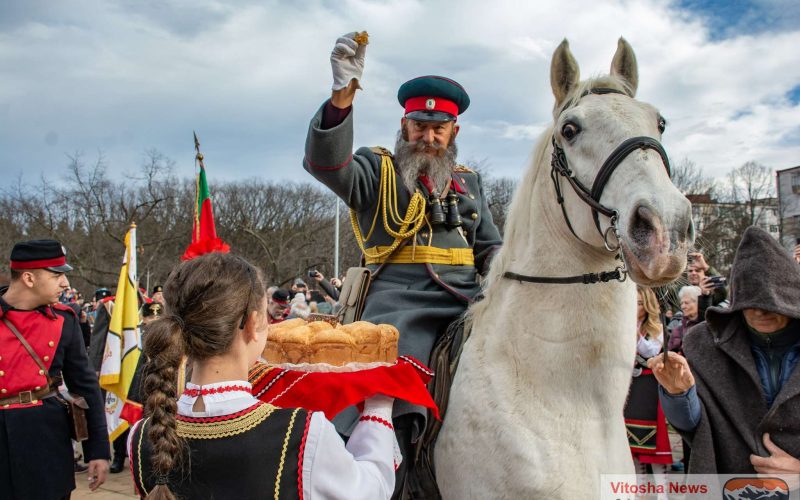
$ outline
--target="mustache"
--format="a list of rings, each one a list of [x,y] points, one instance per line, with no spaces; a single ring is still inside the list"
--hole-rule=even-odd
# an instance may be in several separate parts
[[[431,143],[427,143],[422,140],[416,141],[406,141],[410,152],[420,153],[432,150],[435,151],[439,151],[443,150],[447,148],[447,146],[435,141]]]

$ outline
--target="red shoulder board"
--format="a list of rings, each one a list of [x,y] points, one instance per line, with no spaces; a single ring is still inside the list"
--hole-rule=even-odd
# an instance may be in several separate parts
[[[115,300],[115,296],[108,296],[110,297],[106,297],[102,299],[101,298],[101,303],[105,303],[110,302]]]

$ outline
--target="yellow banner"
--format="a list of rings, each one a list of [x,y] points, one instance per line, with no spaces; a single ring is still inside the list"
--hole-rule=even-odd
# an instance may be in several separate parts
[[[120,415],[127,401],[127,396],[141,353],[139,322],[138,285],[136,259],[136,226],[132,225],[125,238],[126,250],[116,292],[115,303],[110,321],[100,376],[100,386],[107,391],[105,407],[110,440],[112,441],[122,433],[133,423],[122,419]]]

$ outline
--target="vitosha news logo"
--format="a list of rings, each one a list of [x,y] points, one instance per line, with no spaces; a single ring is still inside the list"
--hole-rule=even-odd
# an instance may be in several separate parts
[[[663,495],[667,494],[678,495],[706,495],[710,493],[710,487],[706,484],[685,484],[680,481],[667,481],[663,483],[659,483],[647,481],[640,483],[625,481],[612,481],[610,484],[610,492],[614,495],[619,495],[619,499],[627,498],[631,495],[639,496],[644,495]],[[741,497],[750,499],[761,497]]]
[[[748,500],[752,499],[765,500],[780,500],[789,499],[789,486],[785,481],[777,478],[756,478],[745,477],[730,479],[725,483],[723,491],[723,500]]]

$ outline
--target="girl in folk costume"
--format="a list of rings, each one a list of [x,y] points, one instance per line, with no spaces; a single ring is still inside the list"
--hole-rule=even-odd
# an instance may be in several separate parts
[[[243,259],[229,254],[212,253],[181,263],[171,274],[165,286],[165,316],[150,325],[144,352],[149,361],[145,372],[146,416],[131,431],[129,445],[134,482],[140,496],[150,499],[190,498],[239,499],[273,497],[277,499],[317,498],[388,499],[394,487],[396,441],[391,424],[392,399],[378,395],[365,401],[362,417],[346,446],[330,422],[320,413],[272,406],[253,397],[247,371],[263,351],[268,331],[266,293],[259,271]],[[176,402],[175,386],[180,359],[187,354],[193,362],[191,381]]]
[[[672,463],[672,458],[666,423],[658,398],[658,386],[651,370],[647,368],[647,360],[661,352],[663,344],[663,329],[660,319],[660,308],[655,295],[651,289],[637,286],[637,352],[630,392],[624,412],[625,422],[631,450],[636,467],[637,474],[647,474],[648,463],[657,479],[663,480],[667,469],[667,465]]]

